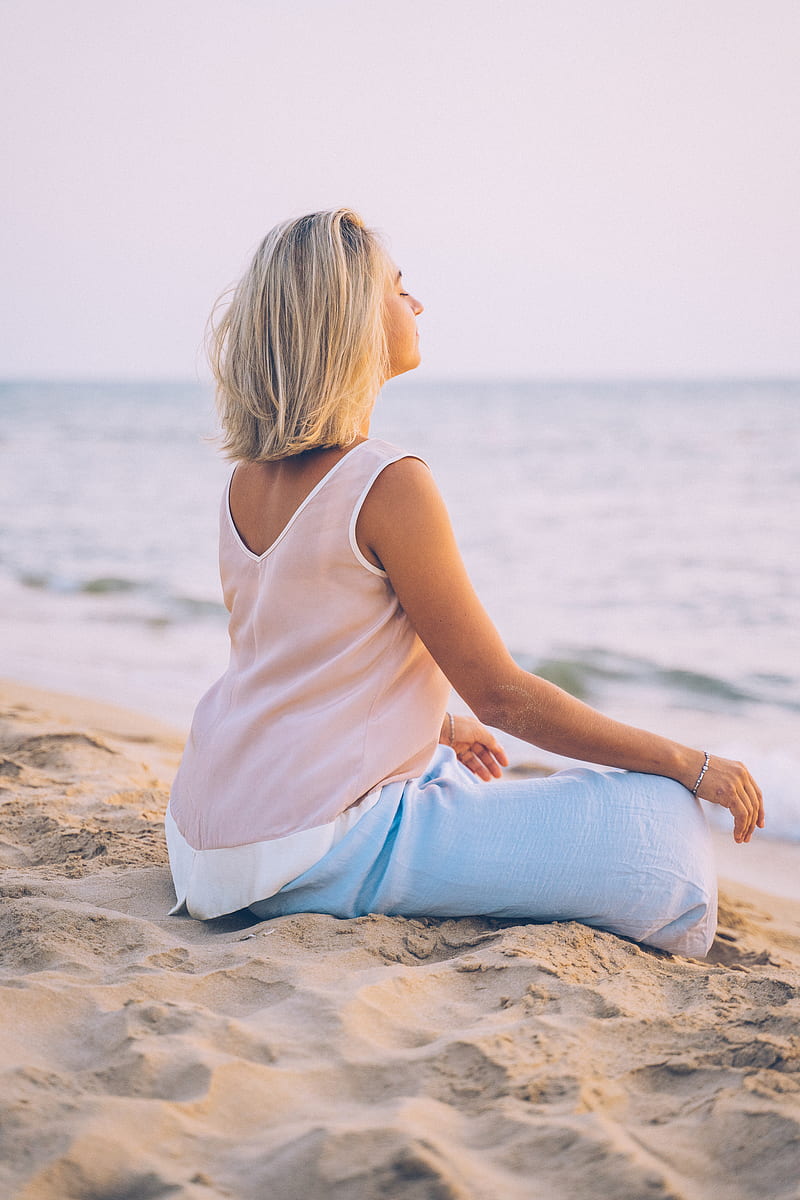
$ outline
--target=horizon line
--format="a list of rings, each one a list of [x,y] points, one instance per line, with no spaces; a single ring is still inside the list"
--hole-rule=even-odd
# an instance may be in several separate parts
[[[389,380],[385,385],[400,386],[432,384],[468,385],[483,384],[571,384],[592,383],[596,384],[713,383],[800,383],[800,368],[796,373],[772,372],[735,373],[725,372],[714,373],[664,372],[623,374],[607,372],[566,374],[545,373],[524,375],[520,374],[497,375],[478,373],[469,375],[443,374],[417,376],[410,374]],[[0,386],[24,384],[81,385],[129,385],[196,386],[213,389],[213,380],[185,375],[153,374],[132,375],[126,374],[0,374]]]

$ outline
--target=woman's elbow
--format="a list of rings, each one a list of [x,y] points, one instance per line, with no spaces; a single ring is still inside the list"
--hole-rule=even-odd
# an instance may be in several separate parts
[[[509,682],[498,682],[488,684],[481,688],[473,700],[471,706],[478,719],[484,724],[507,732],[508,725],[512,723],[523,699],[520,688]]]
[[[514,671],[488,681],[480,688],[474,700],[473,711],[482,723],[516,736],[528,736],[529,732],[539,728],[548,698],[542,691],[552,687],[543,680],[515,666]]]

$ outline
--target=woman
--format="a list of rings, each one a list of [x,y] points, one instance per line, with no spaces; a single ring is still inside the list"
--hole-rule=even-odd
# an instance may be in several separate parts
[[[199,703],[167,813],[167,836],[179,910],[204,919],[247,907],[260,917],[315,910],[345,917],[371,912],[451,916],[477,914],[550,920],[577,919],[668,950],[705,955],[715,932],[716,886],[708,832],[697,796],[729,808],[737,841],[745,842],[764,821],[761,793],[744,766],[613,721],[515,664],[471,587],[440,494],[424,462],[369,435],[370,414],[382,383],[420,363],[416,320],[422,310],[376,237],[354,212],[342,209],[282,223],[265,238],[212,334],[212,356],[227,454],[236,461],[221,511],[220,566],[231,641],[230,665]],[[501,777],[506,755],[487,724],[561,755],[624,770],[574,769],[532,781],[480,783]],[[453,716],[445,711],[452,686],[478,717]]]

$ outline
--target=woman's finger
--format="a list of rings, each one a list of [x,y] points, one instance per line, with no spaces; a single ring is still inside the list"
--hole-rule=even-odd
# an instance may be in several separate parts
[[[752,822],[751,833],[754,832],[756,827],[764,827],[764,812],[763,797],[760,790],[754,780],[748,774],[745,783],[745,789],[752,811]]]
[[[763,797],[760,789],[753,779],[750,777],[747,784],[747,790],[753,801],[757,812],[756,821],[756,825],[760,828],[764,828],[765,822],[765,815]]]
[[[502,777],[502,769],[492,749],[481,742],[476,742],[471,745],[461,748],[457,748],[457,757],[466,767],[484,781]]]
[[[496,739],[492,738],[488,745],[494,758],[501,767],[508,767],[508,758],[504,748]]]
[[[487,769],[479,757],[470,747],[457,756],[464,766],[481,779],[488,780],[490,777]]]
[[[486,746],[480,746],[477,752],[478,756],[481,760],[491,776],[499,779],[502,775],[502,770],[497,760],[497,756],[493,749]]]
[[[747,823],[747,810],[745,804],[743,804],[737,795],[730,803],[729,808],[733,815],[733,831],[734,841],[746,841]]]
[[[731,806],[731,811],[736,812],[735,827],[734,833],[737,841],[746,842],[750,840],[758,814],[758,810],[749,796],[737,794],[734,801],[735,807]]]
[[[742,812],[740,831],[741,833],[741,840],[745,842],[750,840],[755,821],[756,812],[749,796],[744,792],[736,795]]]

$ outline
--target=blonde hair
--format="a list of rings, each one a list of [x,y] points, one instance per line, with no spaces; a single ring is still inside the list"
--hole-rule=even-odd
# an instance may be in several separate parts
[[[219,319],[220,298],[209,323],[209,357],[217,387],[217,404],[223,428],[223,449],[229,459],[264,461],[295,455],[314,447],[347,445],[354,440],[388,373],[382,308],[389,261],[378,238],[355,212],[345,208],[311,214],[276,225],[265,237]]]

